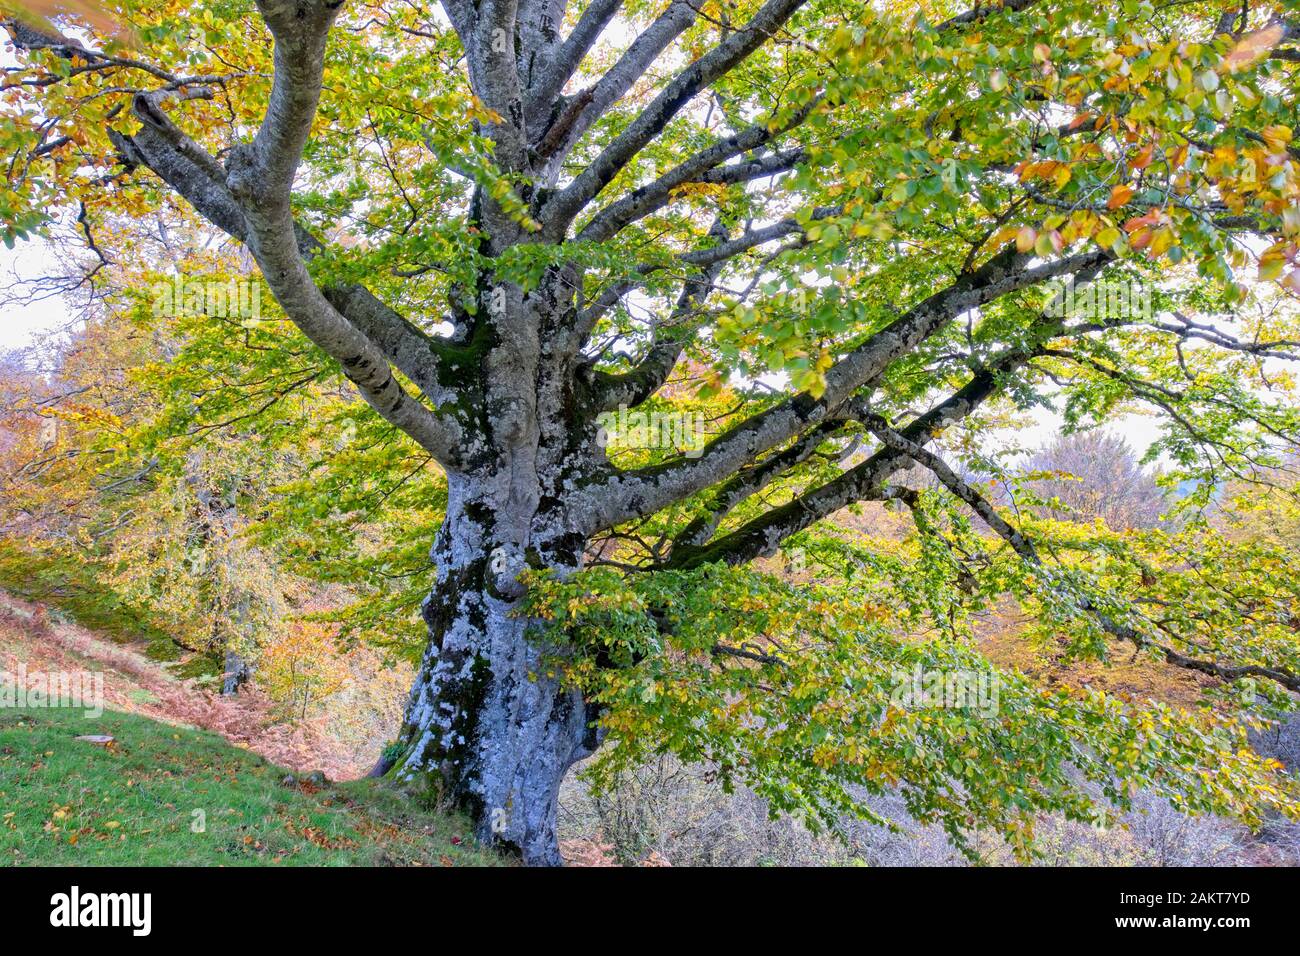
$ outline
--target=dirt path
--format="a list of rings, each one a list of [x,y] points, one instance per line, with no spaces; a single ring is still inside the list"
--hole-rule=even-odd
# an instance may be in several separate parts
[[[363,757],[346,753],[314,722],[290,724],[273,719],[271,702],[257,691],[244,691],[234,697],[223,697],[199,686],[195,682],[176,679],[165,667],[144,657],[144,644],[117,643],[78,625],[54,618],[45,606],[23,601],[0,590],[0,670],[13,675],[23,666],[28,674],[87,671],[103,674],[104,706],[108,709],[139,714],[158,720],[213,731],[234,744],[298,772],[323,771],[333,780],[361,777],[369,767]]]

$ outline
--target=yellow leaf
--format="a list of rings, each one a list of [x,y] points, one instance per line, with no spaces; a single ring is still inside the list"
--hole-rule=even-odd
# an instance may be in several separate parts
[[[1266,256],[1260,258],[1259,264],[1258,277],[1261,281],[1270,281],[1278,278],[1282,273],[1286,261],[1280,256]]]
[[[1228,72],[1237,72],[1255,63],[1280,42],[1285,32],[1281,25],[1275,24],[1243,36],[1223,59],[1222,64],[1223,69]]]
[[[1289,127],[1281,125],[1271,125],[1261,130],[1260,134],[1272,152],[1279,153],[1284,152],[1292,137],[1292,132]]]
[[[1098,244],[1106,249],[1111,249],[1120,241],[1122,234],[1116,227],[1111,226],[1104,229],[1096,235],[1095,239]]]

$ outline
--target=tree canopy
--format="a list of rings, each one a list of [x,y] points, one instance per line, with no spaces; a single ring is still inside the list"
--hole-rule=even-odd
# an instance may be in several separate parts
[[[351,585],[360,604],[342,617],[360,633],[410,634],[421,663],[393,774],[433,781],[474,813],[483,836],[554,863],[554,788],[572,762],[602,747],[607,768],[657,750],[711,761],[785,810],[828,823],[863,806],[854,793],[901,785],[917,818],[942,822],[957,842],[988,827],[1029,851],[1034,813],[1052,808],[1093,821],[1141,784],[1191,808],[1245,816],[1296,810],[1292,785],[1245,745],[1244,723],[1290,707],[1300,687],[1300,577],[1294,543],[1239,538],[1206,517],[1230,485],[1289,490],[1300,423],[1290,364],[1300,355],[1300,154],[1295,83],[1300,17],[1293,2],[1013,0],[983,4],[778,0],[337,2],[278,0],[144,3],[108,2],[94,20],[17,14],[4,22],[19,61],[0,80],[0,138],[9,161],[0,214],[6,244],[33,236],[79,246],[45,288],[83,295],[99,324],[140,333],[123,409],[77,433],[78,453],[57,463],[98,500],[126,476],[211,504],[207,535],[239,504],[254,503],[258,554],[301,576]],[[1161,423],[1146,457],[1180,493],[1178,522],[1136,530],[1062,520],[1041,480],[1010,469],[993,442],[1037,408],[1054,408],[1066,429],[1086,429],[1142,408]],[[1061,639],[1075,655],[1137,654],[1205,676],[1208,705],[1198,714],[996,674],[970,637],[974,615],[1007,598],[1033,612],[1028,638]],[[899,678],[916,670],[998,681],[998,712],[900,705]],[[836,516],[872,501],[907,511],[913,527],[903,541],[850,530]],[[144,551],[182,534],[158,519],[136,529]],[[776,575],[766,558],[798,553],[798,574]],[[419,624],[411,601],[433,581]]]

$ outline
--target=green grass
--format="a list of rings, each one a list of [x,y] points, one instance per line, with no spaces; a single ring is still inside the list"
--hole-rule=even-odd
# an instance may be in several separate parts
[[[503,865],[503,858],[475,846],[465,823],[457,817],[422,810],[396,789],[379,781],[356,781],[317,788],[282,783],[288,772],[207,732],[171,726],[130,714],[108,712],[93,720],[75,708],[0,710],[0,865],[226,866],[235,865]],[[73,739],[86,734],[109,734],[116,739],[108,748]],[[200,818],[205,823],[204,832],[192,832]]]

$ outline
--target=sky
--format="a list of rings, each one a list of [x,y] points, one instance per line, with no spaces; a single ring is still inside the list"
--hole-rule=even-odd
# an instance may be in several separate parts
[[[60,297],[52,297],[38,302],[22,305],[0,302],[0,351],[26,347],[42,337],[67,326],[73,319],[67,304]],[[52,250],[41,241],[17,242],[11,251],[0,245],[0,298],[20,279],[57,271],[52,260]]]
[[[17,242],[12,250],[0,245],[0,352],[30,345],[40,337],[67,326],[71,318],[67,305],[61,299],[52,298],[29,305],[14,305],[4,302],[18,279],[57,272],[52,251],[45,243],[36,240]],[[0,45],[0,67],[9,67],[17,62],[8,44]]]

